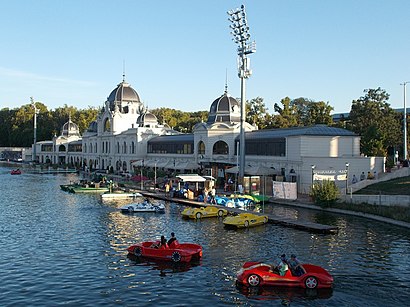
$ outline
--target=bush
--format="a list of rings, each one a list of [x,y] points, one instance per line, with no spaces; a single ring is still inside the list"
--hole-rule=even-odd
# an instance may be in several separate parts
[[[339,196],[339,191],[334,181],[326,180],[322,180],[324,181],[315,181],[312,187],[310,194],[315,203],[324,206],[328,206],[335,203]]]
[[[385,163],[385,167],[390,169],[394,167],[395,166],[394,161],[392,158],[387,158]]]

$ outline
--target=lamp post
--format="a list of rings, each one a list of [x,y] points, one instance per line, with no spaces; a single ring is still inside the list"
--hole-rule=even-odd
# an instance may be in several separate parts
[[[140,175],[140,180],[141,178],[140,183],[140,188],[142,192],[143,188],[143,166],[144,160],[141,160],[141,164]]]
[[[348,192],[348,188],[349,172],[349,163],[347,162],[345,163],[346,171],[346,193],[345,193],[347,196]]]
[[[238,51],[238,75],[241,81],[241,104],[240,127],[240,149],[240,153],[239,176],[239,183],[243,185],[244,172],[245,166],[245,142],[244,125],[246,112],[245,107],[246,103],[245,94],[245,80],[250,77],[252,72],[250,69],[250,61],[247,55],[256,52],[256,46],[255,42],[250,42],[249,28],[247,24],[246,14],[244,4],[240,7],[233,10],[229,10],[227,13],[230,17],[227,19],[232,23],[230,26],[234,41],[238,46],[237,53]]]
[[[36,143],[37,125],[37,114],[39,113],[39,109],[36,108],[36,105],[34,101],[33,97],[30,97],[32,107],[34,108],[34,138],[33,142],[34,146],[33,147],[32,159],[35,164],[36,161]]]
[[[203,163],[204,155],[201,154],[199,158],[201,159],[199,160],[200,166],[200,174],[202,177],[203,173]]]
[[[311,165],[311,189],[313,189],[314,181],[314,171],[316,167],[315,165]]]
[[[410,83],[410,81],[406,81],[408,82],[404,82],[401,84],[399,85],[403,85],[404,97],[404,101],[403,120],[403,125],[404,137],[403,156],[403,160],[407,160],[407,121],[406,102],[406,87],[407,83]]]
[[[154,168],[154,190],[156,193],[157,181],[157,161],[155,161]]]

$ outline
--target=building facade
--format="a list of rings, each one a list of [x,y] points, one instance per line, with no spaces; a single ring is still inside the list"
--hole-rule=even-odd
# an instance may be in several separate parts
[[[135,166],[142,167],[162,168],[177,173],[195,172],[216,177],[221,186],[229,179],[235,179],[238,169],[238,158],[240,126],[240,103],[228,94],[227,87],[221,96],[214,100],[211,104],[207,121],[196,124],[192,133],[180,133],[172,129],[165,123],[159,123],[156,117],[145,108],[138,94],[124,79],[109,95],[99,115],[80,137],[77,125],[70,120],[63,126],[61,135],[50,141],[38,142],[36,145],[38,162],[45,163],[68,164],[90,170],[104,170],[116,173],[133,172]],[[379,173],[384,171],[384,157],[364,157],[360,155],[360,137],[348,130],[320,125],[309,127],[258,130],[255,126],[245,123],[245,174],[247,178],[245,192],[261,190],[261,178],[266,177],[278,181],[289,181],[297,183],[297,193],[308,194],[314,178],[333,178],[341,190],[347,187],[354,173],[358,178],[361,172],[374,172]]]

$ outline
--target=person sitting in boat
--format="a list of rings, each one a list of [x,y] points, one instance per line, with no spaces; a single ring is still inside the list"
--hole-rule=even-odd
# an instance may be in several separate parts
[[[152,248],[166,248],[168,247],[166,238],[162,234],[160,241],[152,244],[151,247]]]
[[[168,248],[167,240],[166,240],[165,236],[161,236],[161,239],[159,248]]]
[[[278,260],[277,258],[271,266],[271,270],[272,272],[281,276],[284,276],[289,268],[288,263],[286,259],[286,255],[284,254],[282,254],[279,258]]]
[[[177,240],[175,236],[175,233],[173,232],[171,232],[171,237],[168,241],[167,243],[169,247],[171,244],[172,243]]]
[[[277,264],[273,266],[273,267],[272,271],[277,272],[280,276],[284,276],[288,270],[289,268],[287,260],[285,254],[282,254]]]
[[[305,272],[305,270],[299,260],[297,259],[295,254],[292,254],[290,259],[288,262],[288,263],[293,275],[296,276],[300,276],[304,274]]]

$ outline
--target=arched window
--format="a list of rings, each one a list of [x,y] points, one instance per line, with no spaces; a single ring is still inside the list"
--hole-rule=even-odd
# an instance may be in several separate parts
[[[122,168],[125,173],[127,170],[127,164],[125,160],[123,163],[123,164]]]
[[[198,154],[205,154],[205,145],[203,141],[200,141],[198,145]]]
[[[60,145],[59,148],[59,152],[65,152],[66,150],[66,149],[65,145]]]
[[[222,141],[219,141],[215,143],[213,147],[213,154],[220,154],[225,155],[229,154],[229,148],[226,142]]]
[[[123,153],[126,154],[127,152],[127,146],[125,141],[124,140],[123,147]]]
[[[106,118],[104,122],[104,132],[108,132],[111,131],[111,124],[109,118]]]
[[[117,144],[117,153],[120,153],[120,145],[118,141]]]
[[[131,149],[131,153],[134,154],[135,152],[135,145],[133,140],[132,142]]]
[[[87,153],[87,144],[84,144],[84,153]]]

